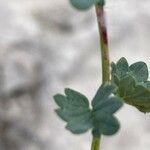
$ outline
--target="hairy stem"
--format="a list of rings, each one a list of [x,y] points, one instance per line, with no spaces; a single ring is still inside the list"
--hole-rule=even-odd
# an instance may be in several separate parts
[[[101,55],[102,65],[102,80],[103,84],[109,81],[110,79],[110,71],[109,66],[110,68],[109,57],[108,41],[107,30],[106,22],[105,18],[104,5],[96,4],[96,12],[98,25],[100,38]],[[93,139],[92,143],[91,150],[99,150],[100,148],[100,134],[98,137],[93,135]]]

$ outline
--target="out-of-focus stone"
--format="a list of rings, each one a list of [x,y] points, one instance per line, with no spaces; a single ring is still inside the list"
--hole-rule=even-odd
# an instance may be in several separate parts
[[[3,69],[3,87],[2,87],[4,94],[4,96],[9,96],[9,97],[13,96],[17,96],[25,93],[29,93],[32,92],[39,87],[43,79],[42,72],[42,65],[40,61],[36,56],[36,54],[28,52],[26,49],[26,51],[18,50],[10,50],[12,51],[7,51],[2,59],[1,65],[3,66],[2,71]]]

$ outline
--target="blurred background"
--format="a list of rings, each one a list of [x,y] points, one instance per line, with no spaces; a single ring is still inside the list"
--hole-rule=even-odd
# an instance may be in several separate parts
[[[90,150],[91,136],[90,132],[80,136],[75,136],[64,129],[65,123],[57,117],[53,110],[57,107],[54,102],[52,96],[58,92],[63,92],[64,87],[70,87],[85,94],[91,100],[101,83],[101,69],[100,54],[98,40],[98,32],[94,8],[85,12],[80,12],[72,8],[67,0],[0,0],[0,150]],[[111,61],[115,61],[123,56],[127,58],[130,63],[141,60],[145,61],[150,68],[150,52],[149,48],[150,36],[150,0],[107,0],[106,11],[109,36],[110,54]],[[104,150],[150,150],[150,115],[141,113],[136,109],[129,106],[125,105],[122,110],[116,113],[122,125],[119,133],[112,137],[103,137],[101,149]]]

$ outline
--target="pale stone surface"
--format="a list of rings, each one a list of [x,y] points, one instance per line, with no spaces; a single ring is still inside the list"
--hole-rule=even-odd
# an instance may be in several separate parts
[[[98,38],[96,21],[94,9],[86,12],[78,12],[69,5],[68,1],[58,0],[0,0],[0,84],[0,150],[58,150],[62,149],[69,150],[90,150],[91,137],[90,132],[80,136],[74,136],[64,129],[65,123],[55,115],[54,110],[56,107],[52,98],[55,93],[62,92],[65,87],[71,87],[86,94],[91,100],[101,82],[101,73],[100,54],[98,46]],[[128,59],[130,63],[140,60],[145,60],[150,67],[149,40],[150,33],[149,26],[150,10],[149,8],[150,4],[149,0],[144,0],[144,2],[140,0],[107,0],[106,10],[109,33],[110,53],[111,60],[115,61],[124,55]],[[126,105],[117,115],[121,121],[122,127],[120,131],[116,136],[111,137],[102,137],[102,150],[150,150],[150,115],[146,115],[139,112],[135,109]]]

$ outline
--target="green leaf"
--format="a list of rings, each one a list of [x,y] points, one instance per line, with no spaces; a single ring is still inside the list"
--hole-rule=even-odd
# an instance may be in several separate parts
[[[92,114],[93,112],[93,119],[95,130],[99,133],[95,133],[98,134],[111,135],[115,134],[118,130],[119,128],[119,124],[115,117],[113,115],[117,110],[121,108],[123,104],[122,100],[118,97],[117,96],[113,96],[112,93],[114,90],[114,86],[107,84],[103,85],[102,85],[97,92],[95,97],[94,98],[92,103],[93,109]]]
[[[138,109],[142,112],[150,112],[150,81],[147,81],[148,77],[148,70],[147,65],[143,62],[139,62],[132,64],[129,68],[127,72],[127,69],[123,72],[122,70],[124,70],[120,62],[121,62],[122,58],[116,63],[118,64],[112,63],[112,84],[114,84],[116,87],[115,94],[123,98],[126,103],[136,107]],[[124,64],[126,63],[121,63]],[[120,70],[121,70],[121,71],[117,71]],[[124,67],[126,68],[128,67]]]
[[[100,122],[97,123],[97,132],[99,132],[99,134],[109,135],[113,135],[114,134],[119,130],[120,126],[120,124],[117,118],[113,116],[109,115],[105,113],[103,114],[101,114],[99,118]]]
[[[133,76],[132,76],[129,74],[128,73],[125,77],[120,80],[119,87],[119,96],[124,97],[130,95],[134,90],[135,84],[136,84],[134,79]]]
[[[131,72],[138,82],[142,82],[147,81],[148,77],[148,70],[147,65],[143,62],[138,62],[133,64],[129,67]]]
[[[108,98],[108,100],[106,101],[101,102],[100,104],[93,108],[93,112],[96,112],[95,117],[98,118],[96,116],[104,112],[108,114],[112,114],[111,115],[117,111],[118,111],[118,110],[122,105],[122,101],[120,100],[121,99],[115,96],[112,97]]]
[[[70,3],[76,8],[80,10],[86,10],[90,8],[90,6],[91,8],[94,3],[94,0],[70,0]]]
[[[143,86],[141,85],[137,85],[135,88],[134,93],[133,91],[132,95],[130,95],[127,97],[125,97],[125,100],[130,104],[136,107],[142,112],[147,113],[145,112],[150,112],[150,91]]]
[[[93,99],[92,104],[93,108],[91,112],[89,105],[88,99],[85,96],[78,92],[71,89],[65,89],[65,95],[60,94],[56,94],[54,97],[55,101],[59,107],[56,111],[56,112],[60,118],[67,122],[66,129],[70,130],[72,133],[77,134],[83,133],[90,129],[96,130],[98,132],[99,136],[100,134],[111,135],[117,132],[119,128],[119,124],[117,120],[113,115],[123,104],[123,103],[120,98],[116,97],[118,96],[113,96],[112,93],[114,90],[114,86],[113,86],[109,84],[105,84],[100,87],[97,92]]]
[[[117,62],[116,66],[115,64],[113,64],[114,68],[117,68],[114,70],[118,77],[120,78],[124,77],[129,70],[129,66],[127,60],[123,57]]]
[[[83,115],[79,115],[79,117],[75,117],[69,121],[66,127],[66,128],[72,132],[72,133],[77,134],[83,133],[87,131],[88,129],[93,127],[92,120],[91,112],[88,111],[85,115],[85,112]]]
[[[83,106],[84,108],[84,106],[88,108],[89,106],[89,102],[87,98],[85,96],[78,92],[68,88],[66,88],[65,91],[65,93],[67,97],[72,103],[73,104],[77,105],[78,106]]]
[[[100,103],[102,101],[103,101],[107,100],[110,95],[113,91],[114,90],[114,86],[106,84],[104,85],[102,85],[98,90],[94,98],[93,97],[92,106],[95,107],[99,104],[97,103]]]
[[[83,95],[78,92],[75,91],[70,89],[65,89],[65,96],[60,94],[55,95],[54,97],[55,101],[58,105],[60,108],[56,110],[56,112],[63,120],[67,122],[67,124],[66,128],[72,132],[77,134],[86,132],[86,131],[92,127],[91,114],[91,112],[89,108],[89,103],[87,98]]]
[[[55,101],[57,104],[59,106],[63,108],[67,105],[68,100],[67,99],[64,95],[58,94],[54,96]]]

